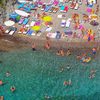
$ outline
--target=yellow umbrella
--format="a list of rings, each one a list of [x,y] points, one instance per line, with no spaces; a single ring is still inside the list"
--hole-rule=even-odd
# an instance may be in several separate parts
[[[32,30],[37,31],[41,30],[40,29],[40,26],[34,26],[33,25]]]
[[[43,19],[45,22],[49,22],[53,20],[52,19],[50,16],[47,16],[43,17]]]

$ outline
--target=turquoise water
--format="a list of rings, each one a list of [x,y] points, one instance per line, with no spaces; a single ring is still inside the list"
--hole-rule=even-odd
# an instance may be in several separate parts
[[[87,64],[83,64],[79,61],[76,58],[76,54],[74,54],[68,57],[66,56],[62,57],[55,55],[55,52],[53,51],[49,51],[49,52],[41,50],[34,52],[30,50],[26,50],[22,51],[4,52],[2,52],[0,54],[0,60],[4,61],[2,62],[4,63],[0,63],[0,80],[4,80],[2,81],[7,83],[6,84],[2,86],[0,86],[0,95],[3,96],[4,96],[4,100],[45,100],[45,97],[46,95],[50,97],[50,100],[100,100],[100,63],[99,59],[100,57],[99,53],[98,56],[89,63]],[[94,79],[89,79],[89,74],[91,69],[96,69],[97,71]],[[72,85],[70,86],[64,86],[63,83],[65,80],[69,80],[70,78],[72,82]],[[14,85],[16,88],[16,90],[13,94],[10,90],[10,87]],[[6,77],[6,73],[8,71],[12,74],[8,77]],[[65,69],[61,72],[60,72],[62,68]],[[69,65],[70,69],[66,69]]]

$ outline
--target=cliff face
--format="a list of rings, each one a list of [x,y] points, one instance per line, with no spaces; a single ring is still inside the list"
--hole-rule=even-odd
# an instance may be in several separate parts
[[[11,9],[12,5],[13,7],[16,2],[16,0],[0,0],[0,24],[4,24],[3,23],[8,15],[9,15],[9,9]]]

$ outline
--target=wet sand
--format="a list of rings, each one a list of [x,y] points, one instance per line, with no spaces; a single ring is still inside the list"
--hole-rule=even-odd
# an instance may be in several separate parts
[[[32,43],[35,43],[36,44],[36,48],[42,49],[43,47],[44,49],[44,44],[48,41],[44,38],[36,38],[36,37],[34,38],[26,36],[27,37],[21,37],[11,36],[5,35],[7,36],[0,37],[0,51],[9,51],[16,50],[27,49],[31,49]],[[100,49],[100,42],[67,42],[63,40],[59,40],[51,39],[49,40],[50,44],[52,50],[54,48],[58,49],[63,48],[67,49],[70,48],[75,48],[73,49],[78,48],[84,49],[87,48],[99,47]]]

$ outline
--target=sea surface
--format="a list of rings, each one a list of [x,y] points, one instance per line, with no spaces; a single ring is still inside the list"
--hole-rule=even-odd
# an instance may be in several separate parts
[[[2,80],[5,84],[2,86],[0,86],[0,96],[4,96],[4,100],[48,100],[45,98],[49,98],[49,100],[100,100],[100,56],[98,53],[97,56],[93,59],[91,61],[91,62],[83,64],[82,62],[76,59],[76,55],[78,54],[73,53],[69,56],[63,56],[65,57],[58,56],[56,55],[56,51],[52,50],[49,51],[49,52],[46,50],[38,50],[33,52],[32,50],[21,50],[17,51],[5,52],[0,52],[0,61],[2,61],[0,64],[0,80]],[[90,79],[89,77],[91,68],[96,70],[95,77],[96,78]],[[71,80],[72,82],[72,84],[68,86],[63,84],[65,80],[66,81],[68,81]],[[10,90],[11,85],[16,87],[16,90],[13,94]],[[11,75],[8,77],[6,76],[6,72],[9,71]],[[77,53],[79,52],[77,49]],[[91,56],[90,52],[89,55]]]

